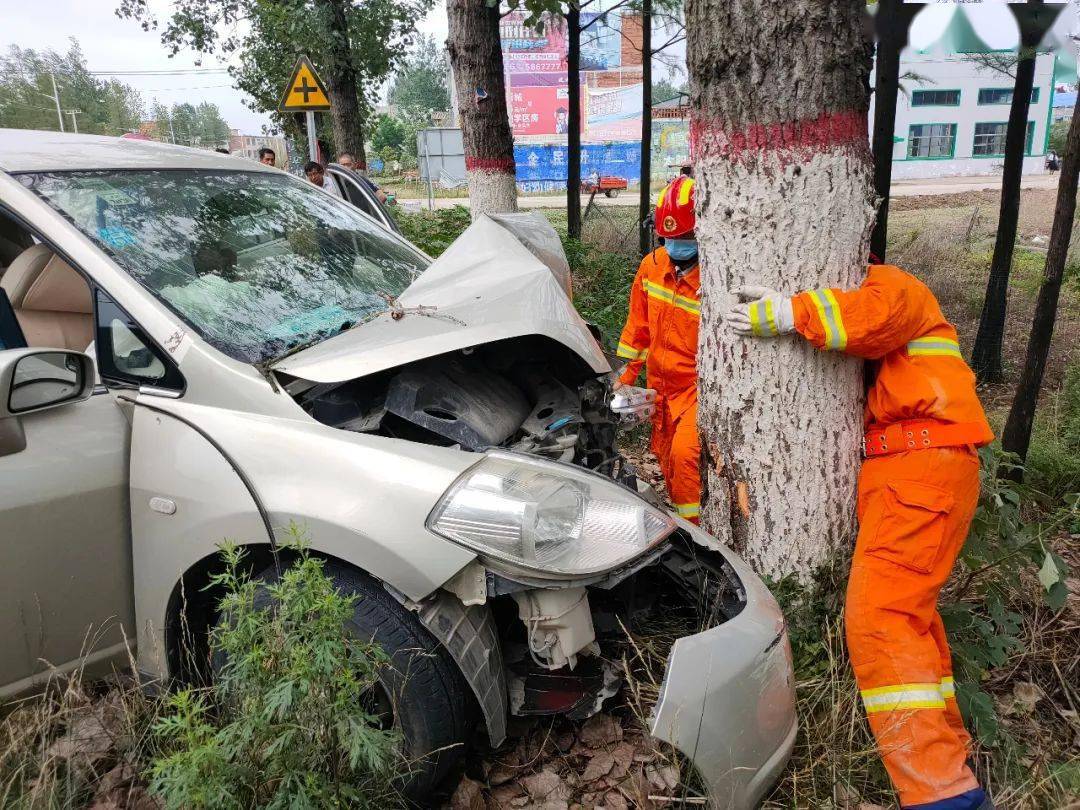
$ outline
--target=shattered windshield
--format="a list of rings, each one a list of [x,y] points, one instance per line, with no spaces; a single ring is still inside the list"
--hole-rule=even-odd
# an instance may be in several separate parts
[[[428,259],[351,206],[304,182],[283,173],[191,170],[56,172],[24,175],[19,178],[115,258],[124,269],[210,343],[229,356],[247,362],[261,362],[338,333],[383,311],[427,267]]]

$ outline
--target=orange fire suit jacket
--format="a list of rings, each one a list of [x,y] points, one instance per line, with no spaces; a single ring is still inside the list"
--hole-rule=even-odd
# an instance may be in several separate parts
[[[966,426],[967,443],[981,447],[994,438],[975,392],[974,376],[962,357],[955,329],[945,318],[935,297],[923,283],[894,265],[870,265],[865,282],[856,290],[846,291],[838,289],[813,290],[797,294],[792,301],[796,331],[819,349],[839,351],[877,361],[876,379],[868,392],[864,420],[867,430],[911,420],[933,419],[949,425]]]
[[[697,384],[696,359],[700,310],[699,289],[700,285],[699,268],[695,266],[680,277],[676,277],[676,267],[662,246],[643,259],[637,272],[630,295],[628,318],[620,339],[617,351],[618,356],[629,361],[619,380],[632,385],[647,359],[647,387],[657,390],[659,410],[664,408],[672,419],[676,419],[697,403]]]

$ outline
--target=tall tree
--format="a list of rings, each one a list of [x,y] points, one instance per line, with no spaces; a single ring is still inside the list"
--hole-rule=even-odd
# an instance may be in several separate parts
[[[512,137],[507,110],[499,25],[499,5],[482,0],[447,0],[448,45],[460,111],[471,212],[473,220],[483,214],[517,211],[517,194]]]
[[[743,284],[767,285],[789,294],[812,288],[857,286],[864,278],[868,238],[874,215],[871,164],[867,128],[871,43],[864,28],[865,0],[739,0],[687,0],[686,15],[702,295],[699,353],[699,425],[706,464],[702,519],[710,531],[745,554],[759,572],[774,576],[806,571],[832,549],[852,541],[861,431],[862,365],[852,357],[815,350],[800,340],[749,342],[723,327],[722,314],[736,301],[734,291]]]
[[[450,98],[447,80],[447,66],[444,52],[433,37],[422,34],[416,41],[412,49],[401,61],[395,72],[389,91],[389,100],[404,116],[425,118],[425,124],[430,123],[431,112],[449,110]]]
[[[580,6],[576,0],[570,0],[565,11],[566,32],[568,45],[567,52],[568,113],[567,130],[567,231],[569,237],[580,239],[582,226],[581,215],[581,79],[580,66],[582,26]]]
[[[0,127],[56,130],[60,128],[55,105],[50,101],[55,80],[62,111],[76,111],[79,132],[117,136],[137,127],[143,113],[143,100],[135,89],[121,82],[101,80],[90,73],[78,42],[73,38],[67,52],[63,54],[51,50],[39,51],[11,46],[5,54],[0,56]],[[65,129],[71,131],[71,113],[65,113]]]
[[[1010,7],[1020,24],[1021,39],[1012,99],[1006,133],[1004,164],[996,239],[981,316],[972,355],[972,366],[980,382],[999,382],[1003,379],[1002,348],[1007,307],[1008,285],[1018,222],[1020,191],[1027,132],[1028,113],[1036,65],[1036,48],[1043,32],[1032,16]],[[1028,0],[1032,4],[1041,5],[1042,0]]]
[[[1028,451],[1035,413],[1054,329],[1058,303],[1074,221],[1080,164],[1080,98],[1074,108],[1064,150],[1055,211],[1043,278],[1038,295],[1023,368],[1002,437],[1002,448],[1024,459]]]
[[[308,54],[325,81],[332,105],[330,114],[335,150],[353,152],[362,162],[365,118],[378,88],[410,44],[418,22],[432,6],[435,0],[239,0],[175,0],[160,36],[173,55],[186,47],[202,54],[219,52],[239,58],[228,69],[238,88],[249,95],[252,109],[270,114],[281,127],[298,135],[295,118],[277,113],[278,100],[298,54]],[[157,27],[158,21],[146,0],[119,0],[118,15],[139,20],[145,28]]]
[[[916,13],[923,9],[923,4],[905,3],[900,0],[880,0],[875,20],[878,39],[875,60],[875,108],[872,144],[875,191],[880,201],[869,248],[881,260],[885,260],[894,145],[896,103],[900,89],[900,54],[907,41],[909,27]]]

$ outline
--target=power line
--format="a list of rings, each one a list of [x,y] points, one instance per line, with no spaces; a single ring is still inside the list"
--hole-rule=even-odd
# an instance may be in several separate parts
[[[131,76],[183,75],[188,74],[228,73],[228,68],[192,68],[190,69],[171,69],[149,70],[125,70],[109,71],[103,70],[87,71],[92,75],[105,75],[116,76],[120,75]]]
[[[225,88],[230,88],[234,86],[230,84],[220,84],[218,85],[209,85],[185,87],[178,87],[174,88],[170,87],[162,88],[136,88],[140,93],[144,92],[148,93],[153,92],[178,91],[182,91],[200,89]]]

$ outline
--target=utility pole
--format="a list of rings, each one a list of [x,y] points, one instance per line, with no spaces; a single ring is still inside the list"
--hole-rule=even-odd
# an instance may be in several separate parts
[[[65,130],[61,108],[55,76],[53,73],[50,73],[51,82],[53,91],[53,99],[55,103],[58,119],[59,129],[62,134]]]
[[[72,128],[74,133],[78,134],[79,130],[78,129],[76,117],[77,115],[82,114],[82,111],[71,109],[73,110],[65,110],[66,113],[71,116]]]
[[[170,141],[172,144],[176,144],[176,137],[173,122],[172,114],[170,113],[168,118],[170,137]]]
[[[650,213],[652,122],[652,26],[652,0],[642,0],[642,87],[643,101],[641,141],[639,204],[639,253],[643,257],[648,253],[651,242],[651,235],[646,225]]]

